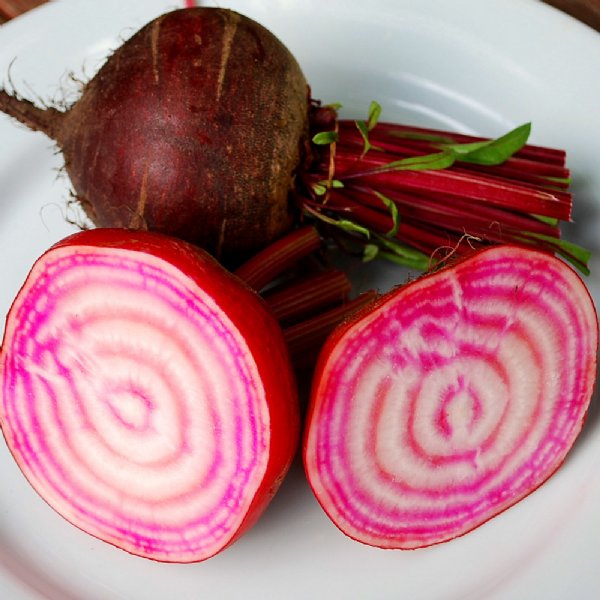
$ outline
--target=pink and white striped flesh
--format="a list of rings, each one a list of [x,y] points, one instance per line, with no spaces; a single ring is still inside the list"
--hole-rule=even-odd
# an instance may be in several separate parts
[[[345,534],[362,543],[384,548],[413,549],[446,541],[469,532],[530,494],[558,469],[582,428],[595,383],[598,336],[597,314],[587,288],[571,268],[551,255],[515,247],[501,246],[484,251],[387,294],[377,305],[335,331],[321,353],[313,389],[304,444],[304,462],[310,485],[326,513]]]
[[[4,437],[17,463],[36,491],[58,512],[77,527],[128,552],[161,561],[189,562],[207,559],[234,541],[256,520],[277,489],[294,455],[298,432],[298,413],[294,380],[281,330],[261,299],[207,255],[185,243],[154,234],[100,229],[77,234],[53,247],[36,262],[9,313],[0,358],[1,391],[0,416]]]

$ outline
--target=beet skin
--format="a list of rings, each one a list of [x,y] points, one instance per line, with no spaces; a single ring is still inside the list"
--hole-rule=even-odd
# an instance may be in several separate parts
[[[164,232],[197,244],[222,258],[253,252],[286,231],[293,218],[289,195],[306,141],[309,98],[308,85],[296,60],[276,37],[259,24],[232,11],[208,8],[174,10],[150,22],[116,51],[84,89],[81,98],[66,112],[35,107],[29,102],[0,92],[0,108],[34,129],[43,131],[55,140],[64,154],[66,169],[77,196],[94,224],[104,227],[126,227]]]

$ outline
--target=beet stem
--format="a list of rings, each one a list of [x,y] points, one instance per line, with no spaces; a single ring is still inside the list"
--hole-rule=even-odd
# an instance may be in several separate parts
[[[427,191],[446,195],[450,203],[454,197],[468,198],[475,202],[487,203],[512,209],[540,214],[565,220],[569,220],[571,216],[571,202],[561,194],[548,191],[534,190],[506,181],[481,174],[477,175],[458,172],[454,169],[413,171],[394,171],[376,167],[372,168],[364,171],[356,173],[351,171],[337,176],[345,185],[350,179],[357,180],[362,184],[370,185],[384,192],[396,190],[415,191]]]
[[[374,291],[367,291],[346,303],[321,313],[300,323],[284,328],[283,332],[288,345],[294,366],[297,369],[313,366],[322,345],[333,329],[360,309],[374,302],[380,295]]]
[[[334,304],[345,302],[351,290],[351,283],[345,272],[338,270],[329,270],[308,276],[284,285],[263,296],[272,312],[279,321],[288,323],[300,320]]]
[[[338,119],[323,107],[311,116],[313,139],[313,161],[304,174],[302,188],[305,213],[326,231],[341,231],[337,241],[346,240],[353,253],[362,253],[364,260],[380,257],[420,270],[436,263],[440,254],[471,251],[471,247],[507,243],[530,246],[563,256],[583,273],[588,273],[589,251],[561,239],[560,221],[571,221],[573,198],[569,191],[570,175],[564,150],[524,144],[511,153],[479,160],[450,148],[454,144],[491,141],[486,138],[398,124],[377,122],[379,114],[370,110],[368,122]],[[430,257],[417,263],[403,250],[408,247]],[[317,141],[318,133],[335,131],[335,144]],[[335,180],[331,173],[331,158],[335,154]]]
[[[432,147],[431,142],[427,139],[438,137],[442,140],[457,143],[465,143],[483,141],[490,139],[485,137],[463,134],[436,129],[384,122],[380,122],[377,127],[370,134],[371,139],[376,140],[383,130],[389,137],[397,139],[399,143],[418,143],[427,144]],[[543,162],[547,164],[564,165],[566,161],[566,150],[530,144],[527,144],[513,156]],[[338,121],[340,131],[356,131],[355,121],[344,119]]]
[[[300,260],[314,252],[320,247],[321,241],[317,230],[312,226],[307,226],[294,231],[273,243],[263,250],[259,252],[235,270],[235,274],[254,290],[259,291],[293,266]]]

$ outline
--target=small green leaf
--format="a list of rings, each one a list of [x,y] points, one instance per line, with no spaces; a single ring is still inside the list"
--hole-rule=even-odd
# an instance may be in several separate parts
[[[398,210],[397,206],[393,200],[379,192],[376,191],[374,192],[377,197],[384,205],[388,210],[392,218],[392,228],[385,234],[388,236],[393,237],[397,234],[399,226],[399,217]]]
[[[578,260],[587,265],[591,257],[591,251],[583,247],[568,241],[567,240],[560,239],[555,242],[560,248],[568,252]]]
[[[541,222],[554,227],[558,226],[559,222],[558,218],[549,217],[542,215],[532,214],[531,216],[535,218],[537,220]]]
[[[305,206],[304,210],[314,217],[328,224],[336,227],[350,233],[357,233],[363,235],[369,240],[371,236],[371,233],[369,229],[348,219],[332,218],[322,213],[321,211]]]
[[[321,184],[322,183],[316,183],[312,185],[312,188],[314,192],[317,196],[323,196],[327,192],[327,188],[326,186]]]
[[[568,178],[553,177],[549,176],[545,176],[544,179],[549,182],[552,183],[556,183],[560,184],[569,185],[572,183],[572,179],[568,177]]]
[[[395,130],[390,133],[395,137],[418,141],[425,141],[438,144],[454,144],[454,139],[448,136],[441,134],[432,134],[423,132]]]
[[[344,187],[344,183],[336,178],[332,180],[321,180],[313,184],[312,188],[315,194],[319,196],[326,194],[327,190],[331,188],[336,189],[340,189]]]
[[[326,188],[331,188],[340,189],[344,187],[344,183],[340,180],[336,179],[331,179],[333,180],[321,180],[315,185],[319,185],[322,186]]]
[[[449,167],[455,162],[455,155],[449,151],[442,151],[442,152],[419,156],[409,157],[388,163],[377,170],[413,170],[444,169]]]
[[[427,271],[431,266],[431,262],[429,258],[424,255],[418,258],[414,258],[397,254],[393,252],[380,251],[378,254],[379,258],[387,260],[390,262],[409,268],[421,271]]]
[[[356,126],[361,135],[364,144],[363,148],[362,157],[372,148],[372,146],[369,140],[369,131],[367,123],[364,121],[355,121]]]
[[[510,131],[497,139],[466,143],[457,143],[450,137],[439,134],[433,134],[409,131],[394,131],[392,135],[403,138],[426,141],[436,144],[442,150],[453,154],[456,160],[490,166],[500,164],[509,158],[526,144],[531,130],[531,123],[526,123]]]
[[[430,257],[420,251],[383,236],[376,235],[376,240],[380,246],[387,251],[380,249],[378,256],[394,263],[403,265],[407,267],[425,271],[429,269],[431,261]]]
[[[347,232],[352,233],[357,233],[363,235],[369,240],[371,236],[371,233],[369,229],[352,221],[344,219],[340,219],[336,220],[333,220],[335,225],[339,228]]]
[[[478,142],[458,144],[446,144],[440,145],[443,149],[454,153],[457,160],[470,163],[489,166],[498,165],[504,162],[525,145],[529,137],[531,130],[531,123],[525,123],[500,137],[495,139]]]
[[[328,145],[338,141],[338,133],[334,131],[327,131],[325,132],[319,132],[313,136],[312,141],[315,145]]]
[[[372,101],[369,108],[368,116],[366,121],[362,120],[355,121],[355,124],[360,133],[364,143],[362,155],[363,157],[373,147],[369,139],[369,133],[377,124],[382,111],[381,106],[376,101]]]
[[[337,111],[339,111],[343,106],[343,104],[338,102],[339,103],[331,103],[326,105],[325,107],[327,108],[331,108]]]
[[[380,249],[376,244],[366,244],[364,247],[362,259],[363,263],[369,262],[373,260],[378,256]]]
[[[370,132],[377,124],[379,120],[382,110],[381,106],[376,101],[372,101],[370,105],[368,114],[367,127]]]

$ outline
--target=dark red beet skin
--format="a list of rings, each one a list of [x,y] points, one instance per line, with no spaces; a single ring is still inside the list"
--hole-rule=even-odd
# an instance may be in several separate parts
[[[198,244],[222,258],[252,252],[277,237],[291,225],[292,213],[288,198],[306,138],[309,95],[306,81],[297,62],[281,42],[261,25],[232,11],[208,8],[195,8],[172,11],[150,22],[116,51],[84,89],[81,98],[66,112],[36,109],[28,101],[11,99],[4,91],[0,96],[0,108],[35,129],[42,130],[56,140],[65,157],[66,168],[76,194],[96,226],[127,227],[160,231]]]

